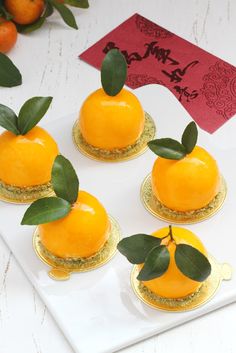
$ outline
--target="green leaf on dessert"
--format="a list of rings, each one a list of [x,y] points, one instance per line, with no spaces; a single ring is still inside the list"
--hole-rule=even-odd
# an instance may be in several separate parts
[[[89,4],[88,0],[64,0],[64,4],[68,4],[67,5],[79,8],[83,8],[84,9],[89,8]]]
[[[14,87],[22,84],[22,78],[21,74],[18,69],[13,63],[5,54],[1,53],[0,54],[0,86],[5,87]]]
[[[187,153],[191,153],[197,143],[198,133],[197,127],[195,122],[190,122],[185,129],[182,136],[182,143],[185,148]]]
[[[129,237],[127,237],[123,239],[118,243],[117,247],[121,254],[122,253],[127,258],[130,263],[135,264],[140,264],[144,262],[149,252],[155,247],[159,246],[161,242],[161,239],[150,235],[144,234],[136,234]]]
[[[168,250],[166,246],[165,245],[161,245],[152,249],[145,260],[145,261],[144,265],[139,274],[137,277],[138,280],[143,281],[148,281],[161,276],[166,272],[169,266],[170,259],[170,255]]]
[[[58,11],[62,18],[65,23],[69,26],[75,29],[78,29],[78,27],[74,16],[71,10],[64,5],[60,3],[57,2],[57,0],[50,0],[51,3],[57,11]]]
[[[168,159],[177,160],[181,159],[186,156],[186,150],[184,146],[182,144],[175,140],[170,138],[161,138],[163,139],[158,139],[148,142],[148,147],[157,155],[164,158]]]
[[[186,276],[191,279],[199,282],[203,282],[211,273],[211,266],[209,261],[206,256],[205,256],[199,251],[195,248],[189,245],[185,244],[176,244],[175,258],[176,264],[180,271]]]
[[[52,169],[52,177],[51,179],[54,191],[58,197],[60,197],[72,204],[77,200],[79,187],[79,181],[76,173],[70,161],[61,155],[58,155],[55,160]]]
[[[102,63],[101,70],[101,80],[102,86],[105,92],[110,96],[114,96],[118,94],[124,86],[127,75],[127,64],[125,59],[122,53],[117,49],[111,49],[106,55]]]
[[[50,105],[53,98],[51,97],[33,97],[25,102],[23,106],[21,108],[19,113],[18,122],[18,128],[22,135],[26,134],[29,131],[40,121],[47,111]]]
[[[0,104],[0,126],[11,132],[16,135],[19,135],[20,133],[17,126],[17,117],[13,110],[4,105]]]
[[[29,206],[25,213],[21,223],[23,225],[37,225],[51,222],[62,218],[67,215],[71,211],[71,207],[70,203],[63,199],[56,197],[46,197],[48,198],[43,198],[36,201]]]

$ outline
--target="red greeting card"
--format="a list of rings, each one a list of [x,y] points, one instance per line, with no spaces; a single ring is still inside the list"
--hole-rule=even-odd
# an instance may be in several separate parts
[[[126,84],[133,89],[150,84],[160,84],[168,88],[175,96],[201,128],[211,133],[213,133],[236,113],[236,68],[228,63],[209,53],[178,36],[161,27],[138,14],[135,14],[112,31],[80,55],[80,58],[99,69],[102,61],[106,53],[113,48],[117,48],[122,52],[126,59],[128,67],[128,74]]]

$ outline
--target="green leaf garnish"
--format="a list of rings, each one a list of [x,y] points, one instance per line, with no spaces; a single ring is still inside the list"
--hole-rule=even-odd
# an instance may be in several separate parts
[[[25,134],[33,128],[40,121],[47,111],[51,103],[52,99],[52,97],[33,97],[24,103],[24,104],[20,110],[18,120],[18,128],[21,134],[23,135]]]
[[[209,260],[199,251],[195,248],[189,245],[185,244],[176,244],[175,258],[176,264],[180,271],[186,276],[191,279],[199,282],[203,282],[211,273],[211,266]]]
[[[198,133],[197,127],[195,122],[190,122],[185,129],[182,136],[182,143],[185,148],[187,153],[191,153],[197,143]]]
[[[195,122],[192,122],[187,125],[182,135],[182,143],[170,138],[164,138],[153,140],[148,143],[148,147],[157,155],[163,158],[174,160],[179,160],[183,158],[188,154],[192,152],[197,142],[198,135],[198,131]]]
[[[18,69],[13,63],[5,54],[1,53],[0,54],[0,86],[5,87],[14,87],[22,84],[22,78],[21,74]]]
[[[168,250],[166,246],[165,245],[161,245],[152,249],[145,260],[145,261],[144,265],[139,274],[137,277],[138,280],[143,281],[148,281],[161,276],[166,272],[169,266],[170,259],[170,255]]]
[[[148,147],[157,155],[164,158],[168,159],[177,160],[181,159],[186,156],[186,150],[184,146],[180,143],[177,141],[170,138],[161,138],[163,139],[158,139],[148,142]]]
[[[102,63],[101,70],[101,80],[102,86],[105,92],[110,96],[115,96],[120,92],[124,85],[127,75],[127,64],[125,59],[121,52],[117,49],[111,49],[106,55]]]
[[[71,210],[71,206],[69,202],[60,198],[56,197],[46,197],[48,198],[43,198],[36,201],[29,206],[25,213],[21,223],[23,225],[36,225],[48,223],[62,218],[66,216]]]
[[[59,13],[66,24],[71,27],[75,29],[78,29],[78,27],[74,16],[70,9],[68,8],[64,5],[59,3],[55,0],[50,0],[51,3]]]
[[[64,0],[64,4],[68,4],[67,5],[79,8],[83,8],[84,9],[89,8],[89,4],[88,0]]]
[[[19,135],[20,133],[17,126],[17,117],[13,110],[4,105],[0,104],[0,126],[1,126],[7,130],[10,131],[16,135]]]
[[[117,247],[121,254],[122,253],[127,258],[130,263],[135,264],[140,264],[144,262],[149,252],[155,247],[160,245],[161,241],[161,239],[150,235],[142,234],[136,234],[129,237],[127,237],[123,239],[119,242]]]
[[[61,155],[58,155],[55,160],[53,165],[52,172],[52,183],[54,191],[58,197],[60,197],[66,200],[72,204],[76,201],[78,196],[79,182],[77,175],[70,161]]]

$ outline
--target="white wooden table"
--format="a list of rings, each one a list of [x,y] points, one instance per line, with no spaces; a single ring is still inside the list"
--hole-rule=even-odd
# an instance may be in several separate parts
[[[24,82],[22,86],[10,89],[0,88],[0,102],[10,106],[18,111],[23,102],[31,96],[40,95],[50,95],[54,97],[53,103],[47,115],[47,119],[54,119],[80,109],[77,103],[78,95],[78,85],[83,85],[84,76],[77,55],[117,25],[134,13],[138,12],[170,30],[228,61],[236,66],[235,50],[236,46],[236,0],[129,0],[90,0],[90,10],[74,10],[80,29],[76,31],[64,26],[58,16],[54,15],[44,28],[28,36],[20,36],[15,48],[10,55],[22,72]],[[0,353],[7,353],[73,353],[71,348],[32,286],[28,281],[11,253],[0,238]],[[177,353],[189,352],[193,353],[198,352],[230,353],[236,351],[235,329],[236,323],[236,303],[206,316],[131,347],[121,351],[125,353],[166,353],[174,350]],[[99,87],[99,73],[96,80]]]

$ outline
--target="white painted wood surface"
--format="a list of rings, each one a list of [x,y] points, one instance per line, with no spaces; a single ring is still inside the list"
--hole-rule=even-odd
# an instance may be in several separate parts
[[[54,15],[44,28],[28,36],[20,36],[16,46],[10,55],[22,72],[24,82],[22,86],[10,89],[0,88],[0,102],[10,106],[17,111],[23,102],[30,97],[36,95],[53,95],[54,100],[46,119],[52,120],[79,109],[77,102],[78,97],[77,86],[83,85],[84,75],[80,70],[81,66],[77,55],[117,25],[134,13],[138,12],[161,25],[231,63],[236,66],[235,50],[236,46],[236,0],[230,0],[177,0],[90,0],[90,10],[74,10],[80,29],[76,31],[64,26],[58,16]],[[0,238],[0,353],[73,353],[66,340],[35,291],[24,275],[11,253]],[[218,311],[153,338],[122,351],[122,353],[166,353],[174,350],[176,353],[199,352],[232,353],[236,351],[235,329],[236,321],[236,303]],[[99,74],[96,81],[99,87]]]

